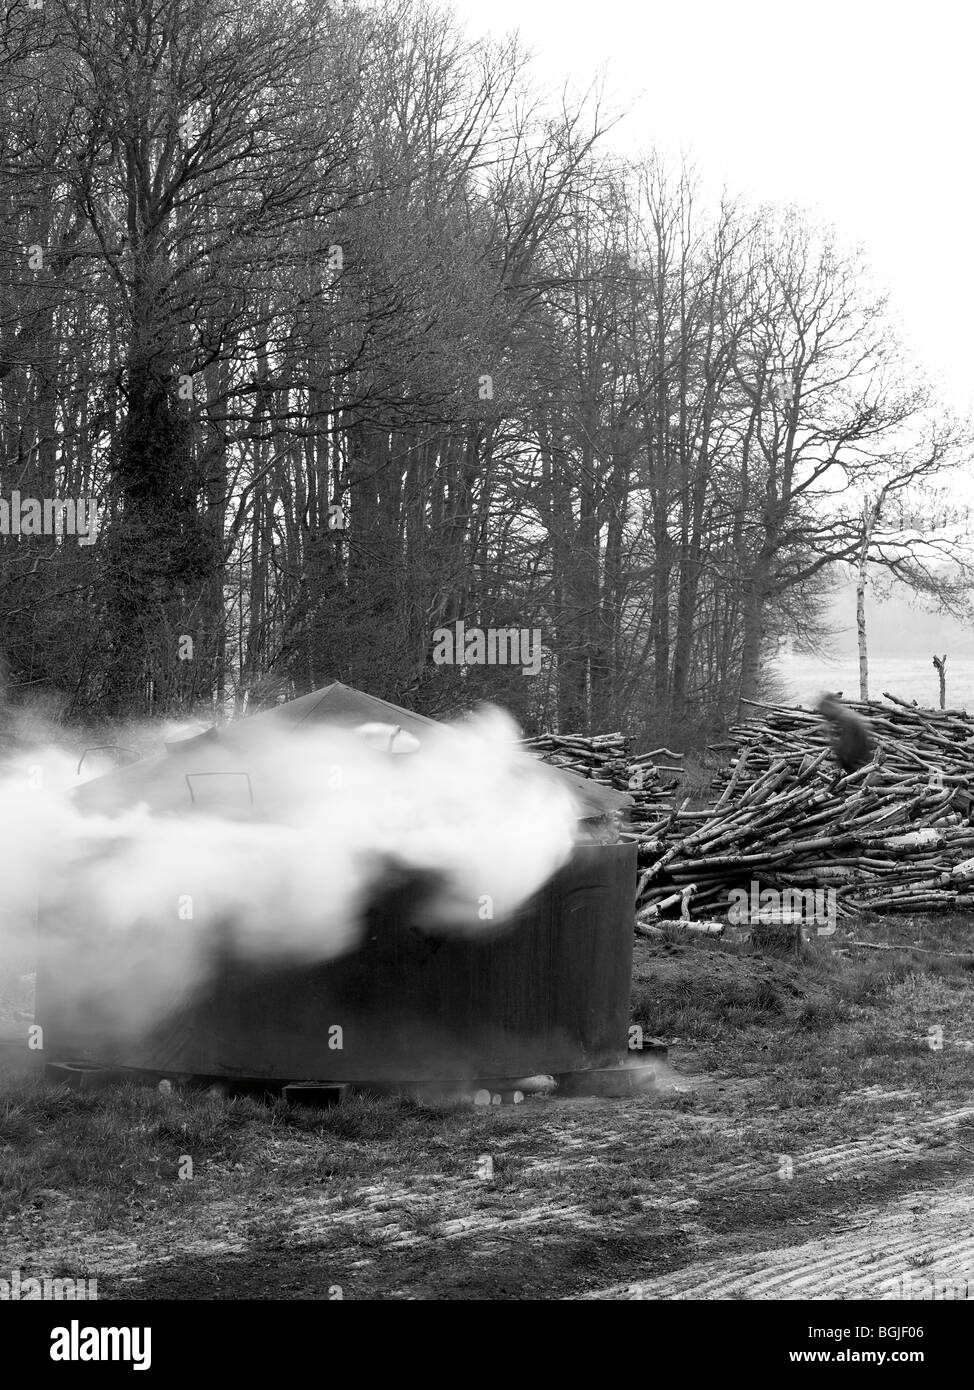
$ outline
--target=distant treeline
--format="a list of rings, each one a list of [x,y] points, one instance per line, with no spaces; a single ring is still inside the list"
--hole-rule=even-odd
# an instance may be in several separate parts
[[[218,0],[12,0],[0,19],[0,495],[98,499],[98,542],[51,534],[0,535],[0,619],[8,693],[55,692],[68,712],[138,717],[263,704],[335,678],[436,715],[487,697],[508,705],[527,726],[654,733],[711,725],[759,687],[768,636],[812,633],[828,569],[863,546],[862,488],[896,447],[899,470],[940,468],[957,440],[932,418],[858,259],[793,211],[703,204],[691,174],[654,156],[626,164],[612,154],[611,121],[594,92],[573,103],[538,95],[518,44],[471,41],[448,14],[412,0],[378,4]],[[434,664],[433,631],[455,624],[541,631],[545,657],[536,676],[510,666]]]

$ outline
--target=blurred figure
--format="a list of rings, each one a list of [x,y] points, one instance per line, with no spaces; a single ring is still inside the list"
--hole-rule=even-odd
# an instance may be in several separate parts
[[[867,764],[872,759],[873,743],[869,727],[865,720],[842,704],[837,695],[825,693],[817,705],[817,710],[832,726],[832,746],[835,757],[843,773],[848,774]]]

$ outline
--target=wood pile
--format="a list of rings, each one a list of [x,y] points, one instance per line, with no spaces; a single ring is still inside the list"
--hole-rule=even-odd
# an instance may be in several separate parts
[[[876,746],[871,764],[843,776],[831,754],[829,728],[819,715],[799,708],[754,704],[755,715],[731,729],[729,741],[711,748],[730,760],[715,780],[716,801],[694,811],[685,801],[654,834],[640,837],[640,875],[636,918],[650,923],[666,912],[708,917],[726,910],[732,888],[829,889],[838,917],[866,909],[923,911],[974,906],[974,826],[971,822],[974,782],[974,719],[962,711],[921,709],[886,694],[887,702],[845,702],[869,721]]]
[[[673,794],[682,771],[679,761],[683,755],[660,748],[633,758],[629,741],[621,732],[593,736],[546,734],[522,740],[522,745],[545,761],[629,794],[633,803],[627,814],[628,828],[623,833],[623,838],[640,840],[651,839],[670,820],[673,806]]]

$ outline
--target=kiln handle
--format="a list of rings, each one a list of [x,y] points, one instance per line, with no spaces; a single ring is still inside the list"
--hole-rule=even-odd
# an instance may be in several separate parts
[[[126,746],[115,744],[106,744],[102,745],[92,745],[83,750],[76,769],[76,775],[80,775],[81,769],[89,753],[108,750],[117,754],[122,753],[131,755],[129,764],[140,760],[140,754],[136,749]]]

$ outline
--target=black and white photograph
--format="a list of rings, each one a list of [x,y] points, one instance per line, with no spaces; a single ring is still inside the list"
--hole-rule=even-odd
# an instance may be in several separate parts
[[[739,0],[0,0],[0,1296],[4,1325],[39,1368],[75,1363],[173,1378],[190,1334],[244,1360],[255,1314],[281,1349],[304,1338],[290,1305],[325,1302],[313,1329],[348,1337],[352,1302],[665,1302],[687,1369],[729,1371],[730,1328],[744,1329],[749,1366],[936,1364],[974,1292],[974,376],[970,69],[974,13],[956,0],[821,0],[814,7]]]

